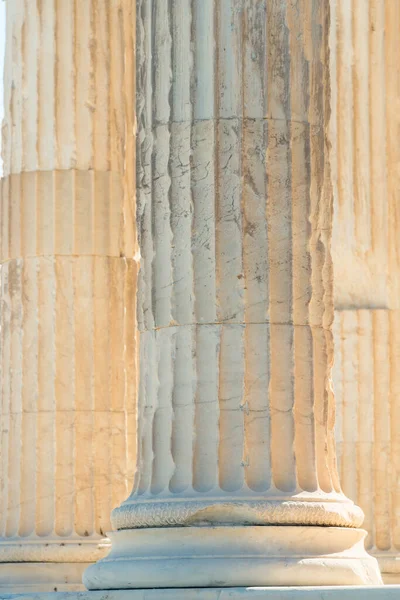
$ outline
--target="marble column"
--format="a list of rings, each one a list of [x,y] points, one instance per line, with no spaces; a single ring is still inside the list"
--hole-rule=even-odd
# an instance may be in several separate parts
[[[337,422],[338,462],[343,488],[349,496],[359,503],[365,514],[364,526],[368,533],[366,547],[377,558],[385,583],[398,583],[400,579],[400,568],[399,564],[400,544],[398,517],[400,510],[399,474],[400,470],[400,437],[398,432],[400,379],[398,364],[400,356],[400,311],[383,309],[338,310],[335,322],[335,339],[337,346],[333,381],[337,398]]]
[[[132,486],[135,455],[135,396],[136,384],[135,301],[136,269],[132,211],[133,195],[122,168],[130,150],[125,140],[133,102],[129,96],[132,77],[132,16],[127,2],[120,0],[10,0],[7,4],[7,34],[5,72],[5,117],[3,125],[4,174],[1,203],[1,334],[0,591],[75,589],[82,587],[82,572],[88,565],[106,554],[108,546],[104,541],[112,508],[124,499]],[[123,87],[129,101],[120,93]]]
[[[400,320],[400,263],[399,246],[400,224],[400,151],[398,141],[400,129],[399,95],[400,89],[400,67],[397,58],[400,51],[400,3],[395,0],[330,0],[333,20],[331,51],[333,88],[336,92],[332,105],[332,168],[337,187],[335,191],[335,217],[333,231],[333,255],[335,274],[335,306],[336,310],[334,383],[337,402],[338,465],[344,492],[362,507],[366,517],[364,526],[368,530],[367,547],[378,559],[384,581],[390,583],[400,583],[400,542],[398,526],[400,511],[400,477],[398,420],[400,406],[398,365],[400,354],[399,324]]]
[[[138,466],[132,495],[114,511],[111,555],[88,569],[83,577],[88,589],[278,585],[361,584],[381,581],[375,560],[364,552],[363,512],[342,494],[337,474],[334,438],[335,401],[331,388],[333,296],[331,255],[332,195],[327,132],[330,113],[329,34],[329,3],[322,0],[295,2],[283,0],[177,0],[173,3],[139,0],[137,4],[137,216],[141,261],[138,290],[138,320],[140,332],[140,375],[138,417]]]

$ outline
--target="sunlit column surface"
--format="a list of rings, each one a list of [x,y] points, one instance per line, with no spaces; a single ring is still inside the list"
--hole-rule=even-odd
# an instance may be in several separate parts
[[[334,399],[330,382],[332,360],[333,281],[330,248],[332,220],[332,192],[327,135],[330,114],[329,31],[329,3],[324,1],[216,0],[161,2],[142,0],[137,3],[137,216],[141,261],[138,292],[138,318],[140,333],[140,376],[138,418],[138,467],[132,494],[113,514],[113,548],[109,557],[86,571],[84,581],[89,588],[241,586],[380,582],[376,563],[364,553],[361,510],[342,494],[336,470],[334,438]]]
[[[136,279],[132,186],[124,174],[124,160],[133,158],[125,136],[133,117],[132,86],[133,19],[131,6],[123,0],[10,0],[7,4],[7,28],[3,138],[4,178],[2,182],[1,219],[1,408],[0,591],[75,589],[80,586],[83,568],[106,553],[99,543],[110,528],[109,514],[124,499],[131,485],[135,458],[135,394],[136,386],[135,295]]]

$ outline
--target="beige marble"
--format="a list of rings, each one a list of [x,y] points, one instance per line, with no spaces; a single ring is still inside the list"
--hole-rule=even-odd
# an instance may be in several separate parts
[[[398,140],[400,125],[399,114],[400,70],[397,58],[400,48],[400,4],[395,0],[332,0],[331,56],[331,71],[334,79],[331,128],[333,180],[337,182],[334,198],[333,254],[335,277],[335,304],[336,308],[334,385],[337,401],[338,464],[345,493],[361,506],[365,514],[364,526],[368,531],[367,546],[378,558],[385,582],[400,582],[400,561],[398,531],[399,500],[398,381],[399,338],[399,291],[400,273],[398,252],[400,192],[398,167],[400,158]]]
[[[398,362],[400,354],[400,311],[361,309],[337,311],[335,326],[336,361],[333,373],[333,378],[337,400],[337,431],[338,463],[343,487],[346,493],[362,507],[365,515],[364,526],[369,534],[366,543],[368,550],[377,557],[385,580],[389,583],[400,582],[400,546],[398,520],[400,508],[399,478],[400,464],[398,423],[399,419],[399,376]]]
[[[7,38],[4,82],[5,112],[3,127],[4,177],[2,181],[0,238],[1,292],[0,590],[32,589],[46,591],[82,588],[81,576],[87,565],[108,553],[103,539],[110,527],[110,511],[124,499],[131,485],[135,458],[136,377],[135,296],[137,265],[135,259],[132,178],[124,177],[124,161],[132,155],[132,145],[124,139],[133,117],[124,105],[132,90],[131,58],[121,45],[121,37],[133,50],[131,6],[121,0],[44,0],[40,2],[13,0],[7,3]],[[120,94],[124,86],[126,99]]]
[[[330,0],[333,24],[330,35],[330,54],[332,81],[332,118],[330,122],[330,136],[333,147],[331,166],[334,186],[334,219],[332,253],[335,270],[335,306],[338,310],[356,308],[399,308],[400,260],[398,249],[399,211],[400,201],[398,136],[400,129],[399,95],[400,91],[400,68],[396,57],[399,51],[400,3],[396,0]]]
[[[328,134],[330,113],[329,32],[329,3],[322,0],[302,3],[240,0],[160,3],[142,0],[137,4],[137,215],[141,262],[138,286],[138,323],[140,331],[140,378],[138,408],[138,465],[132,495],[112,513],[112,554],[85,572],[84,583],[91,589],[158,587],[379,583],[377,563],[364,552],[361,510],[342,493],[337,475],[334,436],[335,403],[330,380],[333,357],[333,283],[331,254],[332,194]]]

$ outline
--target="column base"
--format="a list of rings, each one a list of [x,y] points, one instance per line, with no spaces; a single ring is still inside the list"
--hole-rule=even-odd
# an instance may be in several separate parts
[[[105,595],[104,591],[92,591],[69,593],[43,593],[31,591],[27,594],[0,595],[1,599],[14,600],[144,600],[194,600],[398,600],[400,596],[400,586],[323,586],[321,587],[272,587],[264,588],[258,587],[236,588],[187,588],[135,590],[110,590]]]
[[[366,553],[364,548],[365,530],[336,527],[284,526],[214,527],[162,528],[135,530],[120,530],[109,535],[112,542],[112,550],[106,558],[89,567],[82,578],[88,590],[129,589],[138,588],[218,587],[354,585],[378,585],[382,583],[377,561]]]
[[[22,593],[64,591],[84,591],[85,587],[82,582],[82,578],[84,571],[93,563],[0,563],[0,594],[18,594]]]
[[[373,554],[377,560],[379,565],[383,580],[385,584],[400,584],[400,553],[380,552],[374,552]]]
[[[67,538],[63,541],[50,537],[40,539],[36,537],[20,539],[12,538],[0,541],[0,593],[18,593],[68,591],[72,592],[85,590],[82,580],[83,573],[92,564],[105,557],[110,549],[110,541],[101,537],[91,538]]]

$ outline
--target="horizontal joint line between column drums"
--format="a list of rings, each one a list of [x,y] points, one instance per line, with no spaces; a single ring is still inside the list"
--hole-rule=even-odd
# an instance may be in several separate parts
[[[171,119],[165,120],[160,120],[154,119],[150,127],[143,127],[143,130],[150,129],[159,126],[170,126],[176,124],[193,124],[205,122],[222,122],[230,121],[234,122],[238,121],[243,122],[247,121],[254,122],[259,122],[261,121],[277,123],[290,123],[302,125],[308,125],[313,128],[321,129],[320,125],[312,121],[280,118],[261,116],[256,117],[239,115],[235,116],[230,115],[225,117],[220,115],[212,115],[205,118],[193,118],[178,120]]]
[[[102,258],[121,259],[132,260],[139,263],[140,261],[134,256],[129,256],[117,254],[104,254],[82,253],[77,254],[73,253],[65,254],[60,254],[34,254],[20,255],[1,261],[0,259],[0,266],[6,265],[16,260],[40,259],[61,258]]]
[[[306,496],[301,492],[297,495],[282,495],[282,494],[263,496],[259,495],[249,496],[208,496],[206,493],[201,496],[190,496],[178,498],[171,496],[161,498],[156,495],[148,498],[135,497],[134,501],[126,501],[123,506],[138,506],[146,504],[160,504],[171,503],[175,504],[196,502],[199,501],[210,503],[215,502],[219,504],[245,504],[249,502],[260,502],[268,504],[279,502],[308,503],[332,503],[353,504],[345,497],[335,492],[322,492],[320,489],[315,496],[310,495]],[[267,490],[270,494],[271,489]]]
[[[140,334],[151,331],[159,331],[165,329],[184,327],[214,326],[235,325],[244,327],[250,325],[265,325],[282,326],[305,327],[324,330],[330,332],[330,328],[323,327],[322,325],[308,324],[298,324],[291,322],[283,322],[263,321],[259,322],[253,321],[222,321],[195,323],[178,323],[159,326],[147,329],[139,329]]]

